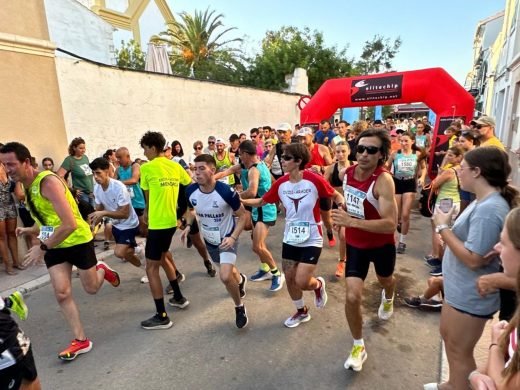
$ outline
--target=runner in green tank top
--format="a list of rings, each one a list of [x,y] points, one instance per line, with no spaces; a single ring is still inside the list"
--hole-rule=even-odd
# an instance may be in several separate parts
[[[216,139],[216,146],[217,152],[213,155],[216,163],[217,172],[220,172],[232,167],[234,165],[235,155],[232,153],[226,150],[226,146],[225,141],[221,138]],[[221,178],[218,180],[231,186],[235,185],[234,175],[229,175]]]
[[[11,142],[0,148],[0,160],[5,166],[11,178],[22,183],[26,189],[26,200],[33,218],[36,222],[34,226],[29,228],[18,228],[16,232],[18,236],[29,234],[39,234],[40,244],[32,247],[25,257],[24,265],[29,265],[44,259],[50,275],[52,285],[62,312],[71,328],[74,338],[69,347],[57,355],[61,360],[73,360],[80,354],[90,351],[93,344],[86,336],[79,316],[79,312],[71,293],[71,277],[73,264],[77,267],[84,290],[90,294],[95,294],[106,280],[116,287],[120,284],[119,275],[102,261],[97,261],[89,227],[82,219],[75,200],[63,180],[49,170],[41,172],[31,167],[31,156],[29,150],[21,143]]]

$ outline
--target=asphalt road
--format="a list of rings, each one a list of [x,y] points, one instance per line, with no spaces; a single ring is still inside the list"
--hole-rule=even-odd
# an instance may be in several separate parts
[[[106,283],[95,297],[83,292],[79,279],[73,279],[73,291],[88,336],[94,343],[93,350],[71,362],[61,362],[56,354],[66,347],[72,336],[61,314],[50,285],[35,290],[26,299],[30,309],[29,319],[20,325],[32,339],[37,367],[44,389],[277,389],[343,389],[350,386],[359,389],[418,389],[424,383],[437,381],[439,375],[440,339],[438,330],[439,314],[417,311],[404,305],[401,297],[421,292],[425,286],[428,270],[421,259],[430,246],[429,221],[413,213],[407,254],[398,256],[396,271],[398,293],[393,317],[387,322],[378,319],[377,314],[381,293],[372,268],[366,281],[363,307],[365,324],[363,329],[368,358],[361,373],[344,370],[343,364],[351,348],[352,340],[344,315],[344,280],[334,277],[337,248],[323,250],[317,275],[323,275],[327,282],[328,302],[324,310],[314,308],[312,292],[304,295],[313,320],[292,329],[284,328],[283,321],[295,311],[285,287],[275,294],[268,291],[269,282],[248,283],[245,302],[250,320],[248,327],[240,330],[234,326],[234,305],[218,278],[209,278],[194,249],[181,248],[177,232],[172,247],[176,262],[188,278],[180,286],[190,302],[190,306],[182,310],[166,306],[175,325],[167,330],[146,331],[140,328],[139,323],[153,314],[154,306],[148,286],[139,283],[143,271],[112,257],[107,260],[121,273],[121,285],[116,289]],[[241,234],[238,265],[240,270],[248,275],[256,271],[259,262],[250,247],[249,233]],[[283,220],[279,220],[269,236],[268,243],[276,259],[280,258]]]

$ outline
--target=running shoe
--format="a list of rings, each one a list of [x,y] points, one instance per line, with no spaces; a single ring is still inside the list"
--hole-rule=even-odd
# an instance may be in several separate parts
[[[423,387],[424,390],[438,390],[439,388],[437,383],[427,383],[429,384],[424,384]]]
[[[315,278],[321,282],[321,283],[320,287],[314,290],[315,296],[315,304],[317,308],[321,308],[325,307],[328,298],[327,295],[325,287],[325,280],[321,277],[320,277]]]
[[[175,297],[173,297],[168,300],[168,304],[171,306],[180,308],[182,309],[188,306],[189,305],[189,301],[184,297],[183,297],[179,299],[175,299]]]
[[[236,315],[236,327],[240,329],[246,327],[248,323],[248,319],[246,309],[244,305],[237,307],[235,307]]]
[[[82,341],[76,339],[72,340],[68,348],[58,354],[59,359],[63,360],[68,361],[74,360],[79,354],[83,354],[88,352],[92,349],[93,343],[87,338]]]
[[[422,302],[419,296],[412,296],[414,297],[410,297],[404,298],[404,301],[407,306],[415,308],[420,308]]]
[[[401,242],[399,242],[397,247],[396,249],[396,253],[399,254],[404,254],[406,249],[406,244]]]
[[[211,277],[215,277],[216,275],[216,270],[213,264],[210,260],[205,260],[204,262],[204,266],[206,267],[208,275]]]
[[[345,274],[345,261],[340,260],[337,264],[335,275],[338,278],[343,277]]]
[[[360,345],[354,345],[349,356],[345,362],[344,367],[346,369],[350,369],[354,371],[358,372],[362,370],[363,363],[367,360],[367,353],[364,346]]]
[[[295,314],[287,319],[284,323],[285,326],[289,328],[293,328],[299,326],[301,322],[302,323],[307,322],[311,319],[311,315],[308,313],[308,309],[306,306],[302,309],[297,310]]]
[[[110,249],[110,245],[109,241],[104,241],[103,245],[103,249],[105,250],[109,250]]]
[[[334,236],[333,231],[331,231],[327,230],[327,236],[329,244],[330,247],[334,247],[336,243],[336,240]]]
[[[135,254],[138,258],[140,262],[140,265],[138,266],[146,266],[145,249],[143,244],[138,244],[134,249]]]
[[[436,268],[440,266],[442,261],[438,258],[431,258],[425,261],[425,263],[431,268]]]
[[[141,327],[148,330],[165,329],[167,329],[173,326],[173,324],[169,318],[168,316],[162,317],[157,314],[152,317],[146,320],[141,322]]]
[[[18,291],[15,292],[8,296],[9,303],[8,307],[12,312],[16,313],[18,317],[22,320],[26,320],[28,316],[28,308],[24,301],[22,294]]]
[[[421,304],[420,308],[424,310],[435,311],[441,311],[443,303],[444,302],[433,299],[429,299],[421,302]]]
[[[435,256],[431,255],[426,255],[423,257],[424,261],[425,261],[435,258]]]
[[[430,275],[435,276],[442,276],[442,263],[437,267],[433,268],[429,273]]]
[[[106,263],[100,260],[99,259],[96,266],[96,270],[101,269],[105,270],[104,279],[107,281],[115,287],[119,286],[120,284],[120,278],[118,273],[107,265]]]
[[[246,289],[245,289],[247,282],[247,276],[241,273],[240,272],[241,280],[239,283],[239,286],[240,298],[245,298],[246,294]]]
[[[383,288],[381,296],[381,303],[378,310],[378,314],[379,318],[383,320],[387,320],[392,316],[393,312],[393,305],[394,297],[393,295],[391,300],[387,300],[385,295],[385,291]]]
[[[274,291],[278,291],[282,288],[285,281],[285,278],[283,274],[281,272],[280,275],[273,275],[271,282],[271,286],[269,289],[269,291],[276,292]]]
[[[250,276],[250,280],[254,282],[268,280],[272,279],[273,274],[269,271],[264,271],[261,269],[259,269],[256,273]]]
[[[182,273],[176,269],[176,277],[178,282],[181,283],[179,282],[184,282],[186,278],[185,274]]]
[[[147,276],[146,275],[144,276],[140,279],[140,281],[142,284],[146,284],[149,283],[149,280]]]

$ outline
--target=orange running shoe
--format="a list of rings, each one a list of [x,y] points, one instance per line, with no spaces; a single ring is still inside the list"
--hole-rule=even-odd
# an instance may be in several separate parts
[[[335,274],[336,277],[339,278],[343,277],[345,274],[345,264],[346,262],[342,260],[338,261]]]
[[[62,360],[69,361],[74,360],[79,354],[83,354],[88,352],[92,349],[93,343],[87,338],[82,341],[76,339],[72,340],[69,347],[63,351],[59,353],[58,357]]]
[[[100,268],[104,270],[105,272],[104,279],[110,283],[115,287],[119,286],[120,282],[120,278],[117,272],[111,268],[104,262],[100,260],[98,260],[98,262],[96,266],[96,270],[100,269]]]

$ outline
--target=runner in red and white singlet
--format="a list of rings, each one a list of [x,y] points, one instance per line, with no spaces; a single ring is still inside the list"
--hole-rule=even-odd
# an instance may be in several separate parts
[[[395,290],[395,279],[393,275],[396,255],[394,233],[397,223],[397,206],[394,196],[394,184],[391,174],[382,167],[389,155],[391,142],[385,130],[370,129],[361,133],[356,140],[356,152],[357,164],[345,170],[343,180],[343,187],[345,199],[345,206],[331,212],[335,225],[346,227],[347,261],[345,273],[346,279],[346,296],[345,311],[350,330],[354,339],[354,344],[350,354],[344,365],[346,369],[360,371],[367,356],[362,335],[362,323],[361,306],[363,286],[371,262],[373,262],[378,280],[383,287],[381,303],[378,312],[379,319],[388,320],[393,312],[393,301]]]
[[[286,211],[286,221],[282,249],[283,269],[289,294],[297,310],[295,314],[288,318],[284,324],[288,327],[297,327],[300,323],[309,321],[311,318],[303,299],[303,291],[314,291],[316,308],[323,308],[327,301],[327,295],[325,289],[325,280],[321,277],[314,278],[314,274],[323,244],[323,238],[320,214],[320,199],[332,197],[336,203],[343,204],[344,198],[322,177],[304,169],[310,158],[310,152],[304,144],[290,144],[285,147],[282,157],[283,171],[288,173],[276,181],[268,192],[258,199],[246,199],[241,201],[247,206],[260,207],[266,203],[282,202]]]

